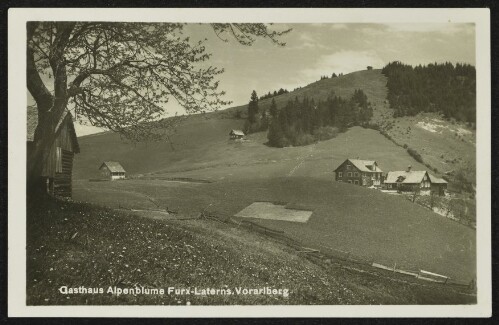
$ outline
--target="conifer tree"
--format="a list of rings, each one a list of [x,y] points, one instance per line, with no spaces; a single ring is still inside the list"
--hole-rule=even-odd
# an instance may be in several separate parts
[[[257,115],[259,110],[258,103],[258,98],[257,94],[255,90],[253,90],[248,107],[248,120],[250,124],[254,124],[257,120]]]
[[[282,147],[284,142],[284,135],[280,122],[276,117],[275,119],[274,119],[270,122],[269,129],[267,135],[268,141],[269,141],[268,145],[275,147]]]
[[[269,110],[270,116],[271,114],[272,119],[276,118],[278,113],[277,106],[273,97],[272,100]]]

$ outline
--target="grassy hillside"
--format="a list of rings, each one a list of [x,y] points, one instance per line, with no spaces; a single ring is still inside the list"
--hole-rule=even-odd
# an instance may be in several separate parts
[[[196,117],[187,121],[186,128],[180,129],[174,140],[181,142],[174,151],[167,143],[142,144],[135,146],[118,141],[118,136],[111,134],[83,138],[80,144],[82,152],[75,160],[74,178],[79,179],[87,179],[97,175],[100,163],[105,160],[115,160],[120,161],[129,174],[154,174],[154,176],[187,177],[214,180],[230,178],[241,178],[284,176],[308,176],[331,179],[334,175],[333,170],[348,157],[353,158],[357,157],[377,160],[383,171],[404,169],[411,164],[415,170],[426,168],[417,162],[402,148],[395,145],[375,130],[355,127],[333,139],[320,142],[314,145],[280,149],[265,146],[266,136],[264,132],[250,135],[246,142],[234,142],[229,140],[226,130],[241,121],[228,119],[203,119]],[[108,147],[105,143],[113,143]]]
[[[179,128],[177,134],[173,135],[173,141],[174,149],[168,142],[139,143],[135,144],[123,142],[119,135],[111,132],[97,134],[83,137],[79,139],[81,153],[75,156],[73,177],[77,179],[97,177],[99,173],[98,169],[103,161],[110,160],[119,161],[129,174],[136,174],[147,173],[167,168],[173,165],[187,167],[198,161],[208,161],[210,150],[227,144],[228,134],[231,128],[241,128],[243,121],[239,120],[218,119],[211,115],[196,115],[188,118]]]
[[[206,179],[214,181],[233,179],[303,176],[332,180],[334,176],[334,169],[338,166],[348,157],[358,157],[377,160],[384,171],[405,168],[409,165],[420,169],[425,167],[412,159],[403,148],[396,146],[390,141],[374,130],[354,127],[332,139],[308,146],[281,149],[268,147],[262,144],[266,141],[265,133],[251,134],[247,142],[239,143],[223,143],[211,147],[208,160],[195,163],[191,166],[173,164],[173,165],[155,172],[153,176],[185,177]]]
[[[199,220],[181,223],[173,220],[153,220],[90,205],[65,202],[53,203],[49,201],[32,210],[28,210],[27,248],[27,305],[226,305],[289,304],[293,305],[322,304],[476,304],[476,296],[462,287],[458,292],[453,287],[427,283],[423,285],[412,282],[402,282],[371,272],[358,272],[335,266],[324,268],[313,263],[275,242],[240,229],[211,221]],[[106,292],[109,287],[126,288],[143,287],[149,289],[174,287],[179,288],[215,289],[256,288],[269,287],[288,291],[288,295],[221,295],[167,294],[163,295],[101,294],[63,294],[58,290],[61,286],[93,288],[102,288]],[[47,241],[48,236],[54,240]]]
[[[387,265],[397,264],[401,267],[411,270],[423,269],[451,276],[456,280],[469,281],[475,276],[475,234],[474,230],[433,213],[426,209],[400,197],[353,185],[306,177],[262,178],[255,177],[247,180],[236,179],[219,181],[207,184],[170,182],[158,180],[133,180],[113,182],[97,182],[79,181],[74,186],[74,199],[119,208],[168,209],[178,212],[181,217],[195,217],[205,209],[220,217],[232,216],[252,203],[261,201],[280,202],[288,206],[314,211],[307,224],[283,221],[253,220],[272,228],[283,230],[306,245],[320,249],[335,249],[348,252]]]
[[[243,144],[233,152],[227,149],[229,145],[236,146],[228,143],[228,134],[231,129],[242,128],[245,120],[235,118],[237,111],[242,111],[242,117],[246,116],[246,105],[217,112],[191,116],[178,128],[178,132],[173,137],[174,150],[168,142],[131,144],[123,142],[117,134],[109,133],[102,133],[79,138],[81,153],[75,157],[74,177],[77,179],[98,177],[98,168],[103,160],[119,160],[130,174],[140,174],[166,170],[186,170],[219,164],[221,160],[229,164],[234,164],[232,158],[241,159],[230,155],[244,155],[244,160],[248,160],[248,156],[252,157],[256,154],[264,159],[266,155],[271,154],[270,160],[286,158],[286,153],[269,150],[262,144],[267,141],[265,134],[256,135],[252,141],[258,145],[247,152],[248,144]],[[306,96],[318,99],[325,99],[334,90],[335,94],[347,98],[357,89],[363,89],[369,99],[375,106],[382,105],[386,96],[386,79],[378,70],[373,71],[360,71],[339,77],[318,81],[293,92],[275,97],[278,107],[283,106],[290,98]],[[259,101],[260,108],[264,109],[270,105],[271,99]]]
[[[368,97],[374,108],[386,104],[385,101],[387,92],[386,85],[387,78],[382,74],[380,69],[366,71],[359,71],[344,75],[340,77],[324,79],[317,81],[306,86],[286,94],[279,95],[274,98],[278,107],[285,106],[288,100],[294,100],[295,96],[301,99],[304,97],[313,98],[317,101],[324,100],[333,93],[338,96],[342,97],[346,99],[350,97],[356,89],[362,89]],[[246,113],[247,105],[242,105],[217,113],[227,117],[234,117],[237,110]],[[260,109],[269,109],[272,99],[270,98],[259,101],[259,105]]]
[[[242,128],[245,120],[235,118],[237,110],[246,115],[246,105],[213,113],[188,117],[178,129],[177,133],[172,137],[174,149],[168,142],[128,144],[122,141],[118,135],[110,133],[103,133],[80,138],[81,153],[75,157],[74,178],[79,179],[86,179],[98,176],[98,168],[104,160],[118,160],[130,174],[185,172],[207,168],[247,166],[257,164],[288,162],[295,161],[300,164],[298,175],[315,175],[330,176],[333,168],[346,157],[356,157],[380,160],[382,170],[404,169],[409,163],[415,168],[427,168],[416,162],[406,154],[402,148],[395,148],[376,131],[353,129],[335,139],[306,147],[281,149],[269,148],[263,145],[267,140],[265,132],[251,135],[246,143],[233,143],[228,140],[229,129]],[[465,126],[445,121],[433,114],[420,115],[413,117],[392,118],[392,112],[386,100],[386,79],[379,70],[354,72],[340,77],[321,80],[293,92],[275,97],[278,106],[283,106],[290,98],[306,96],[318,99],[325,99],[332,89],[336,94],[347,98],[357,89],[363,89],[372,105],[374,113],[373,122],[377,124],[401,147],[405,144],[414,149],[422,156],[425,163],[438,170],[438,174],[467,167],[468,174],[475,169],[475,134]],[[270,105],[271,98],[258,102],[262,110]],[[277,174],[282,175],[290,170],[277,170]],[[226,171],[222,170],[217,173],[224,175]],[[311,173],[303,172],[309,168]],[[271,169],[275,167],[265,166]]]
[[[412,117],[390,118],[391,110],[385,110],[384,114],[380,109],[373,119],[395,142],[401,146],[406,145],[415,150],[422,156],[424,163],[438,170],[437,174],[451,173],[463,169],[467,175],[474,179],[476,167],[476,135],[475,131],[469,128],[463,123],[447,121],[437,114],[431,113],[422,113]]]

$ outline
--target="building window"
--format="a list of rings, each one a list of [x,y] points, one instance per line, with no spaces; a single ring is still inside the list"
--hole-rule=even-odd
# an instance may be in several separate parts
[[[350,170],[351,166],[352,165],[347,165],[347,170]]]
[[[347,175],[348,177],[352,177],[352,172],[348,172]]]
[[[354,184],[358,185],[360,183],[358,182],[360,181],[356,180],[355,179]]]
[[[342,178],[340,177],[342,177],[342,172],[338,172],[338,177]]]
[[[358,177],[358,172],[354,172],[354,177]]]
[[[352,181],[353,180],[348,180],[348,184],[349,182],[351,185]]]

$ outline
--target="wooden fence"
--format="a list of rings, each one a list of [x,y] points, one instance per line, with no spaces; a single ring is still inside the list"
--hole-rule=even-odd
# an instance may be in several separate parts
[[[328,266],[332,264],[336,264],[343,268],[360,272],[364,272],[379,276],[392,277],[398,277],[398,281],[407,282],[406,280],[413,282],[425,281],[463,288],[471,286],[469,282],[459,281],[447,276],[423,270],[405,270],[398,268],[396,263],[392,266],[387,266],[377,263],[371,259],[367,259],[342,250],[324,246],[320,249],[307,247],[299,240],[288,235],[283,231],[269,228],[255,222],[247,220],[236,219],[231,216],[223,216],[218,213],[214,213],[204,210],[197,217],[177,219],[176,220],[208,219],[224,223],[231,224],[237,227],[242,227],[251,231],[264,235],[293,249],[296,253],[304,255],[308,259],[317,264]],[[364,269],[360,269],[354,265],[363,265]],[[383,271],[382,275],[373,270]],[[370,268],[373,272],[367,270]]]

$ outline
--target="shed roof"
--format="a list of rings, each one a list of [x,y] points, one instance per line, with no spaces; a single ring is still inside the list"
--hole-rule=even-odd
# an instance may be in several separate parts
[[[58,133],[60,131],[61,127],[64,123],[68,123],[69,128],[73,146],[75,153],[79,153],[80,150],[73,122],[71,113],[69,111],[65,110],[61,116],[61,117],[56,125],[55,129],[55,133]],[[38,112],[36,106],[27,106],[27,141],[29,142],[34,141],[34,136],[35,132],[38,122]]]
[[[105,161],[100,167],[99,169],[102,169],[103,166],[106,166],[109,170],[111,172],[125,172],[124,168],[123,168],[119,162],[111,161]]]
[[[425,171],[392,171],[388,172],[387,176],[384,182],[387,183],[392,183],[413,184],[420,184],[423,179],[423,178],[427,172]]]
[[[243,136],[245,135],[243,131],[241,130],[232,129],[229,134],[230,135],[238,135]]]
[[[441,178],[436,177],[435,175],[429,174],[428,173],[431,183],[436,184],[447,184],[448,182]]]
[[[348,159],[345,161],[350,161],[353,165],[361,171],[364,172],[384,172],[377,166],[377,162],[373,160],[368,160],[352,159]],[[342,162],[342,164],[340,166],[344,164]]]

